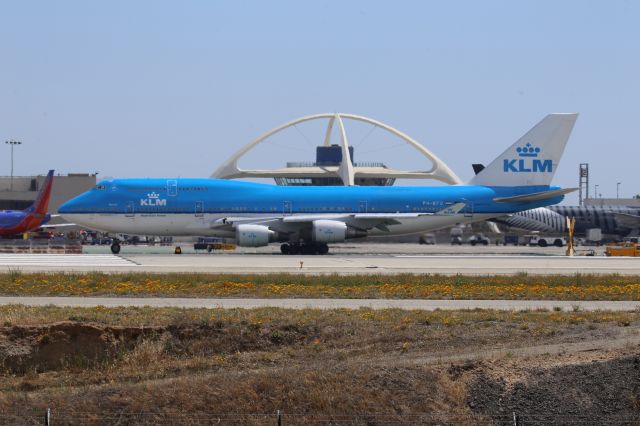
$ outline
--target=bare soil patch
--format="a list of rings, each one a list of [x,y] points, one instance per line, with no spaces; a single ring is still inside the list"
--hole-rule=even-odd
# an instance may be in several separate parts
[[[285,424],[512,424],[514,411],[527,424],[637,424],[640,419],[640,313],[524,312],[461,311],[457,312],[351,311],[223,310],[32,308],[0,309],[0,366],[0,424],[38,422],[47,407],[51,408],[56,424],[212,424],[275,424],[275,412],[282,409]]]

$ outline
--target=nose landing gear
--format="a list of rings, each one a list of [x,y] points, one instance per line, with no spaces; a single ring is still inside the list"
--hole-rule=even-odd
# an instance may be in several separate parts
[[[111,246],[110,247],[112,253],[115,254],[119,254],[120,250],[121,249],[119,240],[115,239],[114,239]]]
[[[287,255],[294,255],[298,254],[309,255],[325,255],[329,253],[329,248],[327,244],[323,243],[286,243],[281,245],[280,249],[282,254]]]

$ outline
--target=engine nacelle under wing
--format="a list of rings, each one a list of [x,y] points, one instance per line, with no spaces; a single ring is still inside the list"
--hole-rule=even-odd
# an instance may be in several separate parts
[[[324,220],[316,220],[312,222],[312,238],[314,242],[325,243],[343,242],[347,237],[347,225],[343,222],[332,220]]]
[[[236,240],[238,245],[244,247],[256,247],[267,246],[269,242],[274,240],[275,236],[275,232],[271,230],[267,227],[262,225],[248,224],[241,224],[236,227]]]
[[[311,236],[313,241],[319,243],[333,243],[346,241],[346,239],[363,237],[367,236],[367,232],[350,227],[346,223],[335,220],[331,220],[319,219],[312,222]]]

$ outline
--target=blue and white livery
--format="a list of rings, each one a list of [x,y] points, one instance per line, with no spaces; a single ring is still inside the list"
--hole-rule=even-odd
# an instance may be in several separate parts
[[[193,236],[216,236],[235,239],[238,245],[255,247],[281,241],[282,253],[328,253],[328,243],[340,242],[350,238],[418,233],[464,223],[481,221],[517,212],[560,202],[566,193],[574,190],[550,186],[578,114],[550,114],[478,174],[466,185],[427,187],[293,187],[213,179],[118,179],[102,181],[93,189],[67,202],[58,211],[68,220],[87,227],[107,232],[140,235]],[[120,251],[117,243],[111,248],[115,252]]]

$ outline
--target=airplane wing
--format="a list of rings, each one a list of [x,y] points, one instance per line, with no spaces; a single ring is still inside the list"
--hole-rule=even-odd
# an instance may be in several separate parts
[[[64,227],[77,226],[76,224],[72,223],[66,223],[62,224],[48,224],[42,225],[38,228],[44,228],[42,229],[51,228],[59,228]]]
[[[632,214],[618,213],[613,213],[615,221],[618,226],[631,229],[640,229],[640,216],[630,215]]]
[[[499,203],[514,202],[530,202],[543,200],[563,195],[577,190],[579,188],[565,188],[567,189],[562,189],[546,191],[515,196],[507,197],[500,197],[494,198],[494,201]]]
[[[315,214],[297,214],[286,216],[266,217],[229,217],[216,220],[211,225],[212,228],[233,230],[238,224],[256,224],[263,225],[282,232],[291,232],[309,226],[314,220],[332,220],[344,222],[353,227],[364,231],[374,228],[380,229],[384,231],[388,231],[387,225],[392,225],[399,224],[401,219],[440,215],[453,215],[458,213],[465,207],[466,203],[456,203],[441,210],[434,213],[373,213]]]

